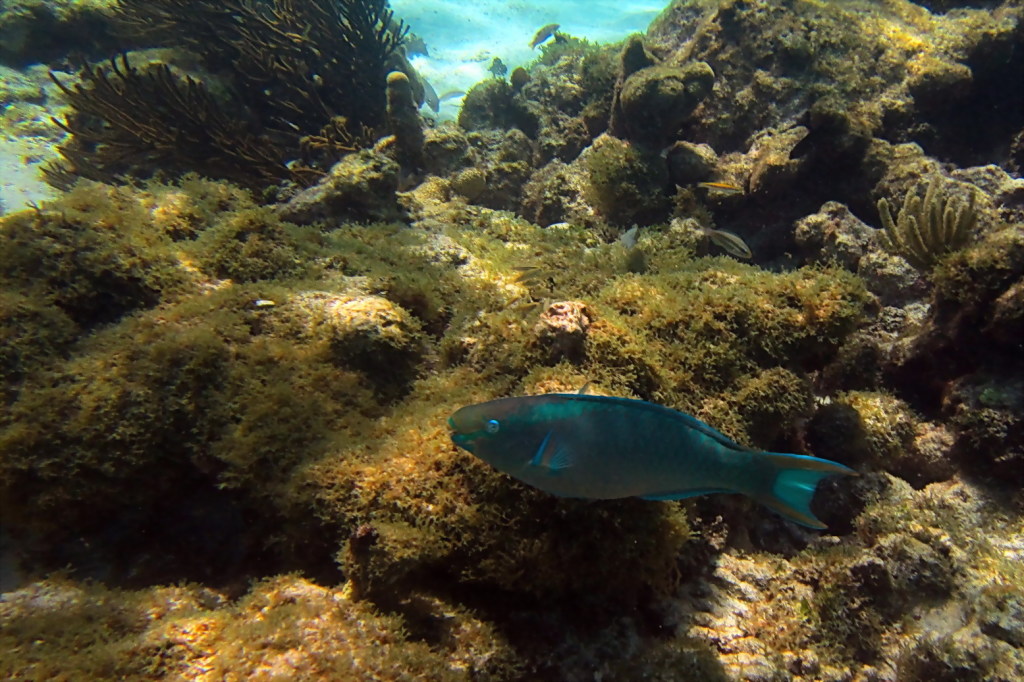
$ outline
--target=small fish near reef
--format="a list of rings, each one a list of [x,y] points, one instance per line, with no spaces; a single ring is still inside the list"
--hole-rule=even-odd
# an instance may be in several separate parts
[[[452,100],[459,99],[465,97],[466,93],[460,90],[449,90],[439,95],[439,102],[442,103]]]
[[[714,191],[729,195],[737,195],[744,194],[743,188],[733,184],[724,182],[718,182],[700,182],[695,185],[697,187],[705,190]]]
[[[435,90],[430,83],[426,79],[421,77],[420,80],[423,86],[424,96],[424,102],[432,112],[439,113],[440,107],[440,100]]]
[[[792,521],[813,528],[826,528],[809,507],[819,481],[832,475],[858,475],[854,470],[832,461],[804,455],[755,451],[740,445],[692,416],[649,402],[623,398],[577,394],[548,394],[535,396],[505,398],[459,408],[449,419],[453,443],[524,483],[557,496],[592,499],[636,497],[651,500],[674,500],[712,493],[740,493],[748,496]]]
[[[702,228],[702,233],[709,238],[711,242],[734,257],[746,260],[752,259],[752,252],[748,245],[737,235],[729,231],[706,228]]]
[[[405,46],[407,56],[423,55],[429,58],[430,56],[427,46],[423,38],[413,33],[408,33],[404,41],[404,48]]]
[[[508,68],[499,57],[495,57],[487,69],[491,73],[494,78],[503,78],[508,72]]]
[[[561,24],[549,24],[540,28],[535,34],[529,45],[530,49],[534,49],[556,34]]]

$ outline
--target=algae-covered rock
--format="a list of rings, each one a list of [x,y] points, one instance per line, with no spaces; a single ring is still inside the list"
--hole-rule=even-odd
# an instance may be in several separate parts
[[[498,674],[502,680],[514,666],[509,649],[492,643],[497,635],[467,613],[446,608],[445,644],[440,651],[409,636],[397,617],[378,613],[341,590],[322,587],[293,574],[258,582],[237,602],[222,593],[195,585],[150,588],[136,592],[114,591],[95,585],[55,581],[37,583],[6,595],[0,610],[0,643],[8,653],[0,663],[0,674],[11,679],[31,670],[37,675],[99,679],[113,676],[127,680],[201,676],[215,670],[225,675],[257,678],[273,671],[297,681],[351,676],[358,679],[401,680],[411,675],[432,680],[462,680]],[[16,644],[28,635],[36,639],[37,646],[26,649]]]
[[[115,321],[134,311],[153,307],[165,297],[173,296],[187,289],[192,277],[181,266],[171,248],[171,239],[153,226],[153,217],[131,192],[89,183],[79,186],[64,199],[59,208],[25,211],[6,217],[1,224],[6,245],[0,254],[0,271],[5,285],[19,287],[57,307],[81,327],[87,328]]]
[[[240,211],[205,231],[197,240],[195,250],[202,268],[218,278],[227,278],[241,282],[246,282],[278,278],[296,274],[303,268],[296,239],[288,233],[286,225],[271,208],[255,208]]]
[[[716,77],[710,66],[702,62],[696,62],[680,67],[661,65],[647,67],[630,74],[623,83],[619,98],[623,123],[629,138],[659,148],[676,133],[684,122],[710,92]]]
[[[572,161],[608,124],[615,78],[615,46],[594,44],[570,37],[564,44],[544,46],[541,64],[532,68],[529,81],[524,83],[519,97],[536,122],[537,156],[538,165],[556,158],[566,162]]]
[[[550,304],[541,315],[534,329],[539,344],[546,349],[549,358],[556,361],[564,358],[572,360],[581,358],[587,332],[592,322],[591,315],[585,303],[578,301],[562,301]]]
[[[487,179],[485,173],[481,170],[477,168],[470,168],[462,171],[455,175],[451,182],[451,186],[454,191],[460,194],[470,202],[480,196],[487,188]]]
[[[4,383],[5,391],[10,392],[31,372],[39,369],[49,361],[60,357],[77,337],[79,329],[69,316],[56,306],[39,302],[36,298],[8,290],[0,291],[0,380]]]
[[[513,97],[515,93],[510,85],[504,80],[488,79],[474,86],[466,95],[459,113],[458,125],[468,131],[478,131],[490,129],[504,129],[520,126],[524,115],[521,109],[513,105]]]
[[[756,138],[747,153],[752,162],[747,184],[751,193],[765,197],[791,193],[806,163],[803,157],[795,157],[794,150],[808,138],[809,131],[800,125],[783,131],[767,131]]]
[[[809,438],[816,451],[829,452],[845,461],[860,462],[866,465],[894,473],[917,486],[939,480],[946,480],[954,473],[953,434],[945,427],[921,421],[902,400],[880,393],[854,391],[837,397],[835,401],[820,407],[809,427]]]
[[[928,316],[920,326],[904,338],[889,357],[886,369],[890,382],[910,400],[929,410],[952,412],[961,400],[950,400],[944,408],[940,402],[943,391],[921,390],[926,386],[943,386],[970,376],[1003,373],[1008,363],[1015,363],[1019,348],[991,321],[996,302],[1013,290],[1024,274],[1024,234],[1017,225],[1009,224],[985,232],[979,242],[946,258],[933,272],[934,294]],[[1011,315],[1000,319],[1000,323],[1014,324]]]
[[[390,392],[398,390],[409,382],[422,353],[421,324],[405,309],[384,297],[353,292],[349,294],[332,294],[325,292],[303,292],[292,299],[282,313],[291,318],[312,338],[326,342],[329,348],[329,359],[340,366],[364,370],[369,381]]]
[[[320,221],[334,224],[346,220],[389,220],[401,215],[394,195],[399,188],[400,169],[398,164],[382,154],[367,149],[358,153],[349,154],[331,168],[330,173],[317,184],[301,192],[279,208],[279,215],[285,220],[301,224],[306,224]]]
[[[580,210],[582,202],[578,175],[573,168],[556,159],[532,173],[529,182],[524,186],[522,202],[519,209],[522,215],[541,226],[568,221],[575,214],[584,213]]]
[[[881,560],[891,585],[892,596],[903,595],[903,599],[922,600],[930,597],[947,595],[954,589],[957,567],[954,551],[939,534],[919,534],[929,543],[912,536],[895,534],[882,538],[872,550]],[[882,606],[886,608],[894,606],[891,602]],[[903,611],[897,607],[896,612]]]
[[[388,74],[386,92],[388,125],[395,138],[398,161],[403,167],[412,171],[419,171],[425,165],[424,148],[425,141],[422,124],[418,112],[418,105],[414,98],[410,81],[407,75],[399,71],[394,71]]]
[[[1021,70],[1021,56],[1010,53],[1010,46],[1019,42],[1020,8],[1006,4],[1007,13],[970,10],[935,16],[910,3],[872,3],[870,10],[841,3],[797,2],[781,6],[732,2],[717,4],[676,2],[653,22],[644,40],[651,51],[706,62],[714,69],[716,87],[702,105],[699,119],[688,126],[692,134],[723,152],[737,149],[758,130],[781,127],[825,98],[839,103],[861,135],[883,133],[887,139],[910,139],[925,145],[930,152],[963,160],[994,157],[996,145],[1020,128],[1019,114],[1004,116],[1014,106],[1019,113],[1021,93],[1002,94],[1003,87]],[[972,129],[972,140],[964,139],[964,129]]]
[[[856,273],[859,262],[867,249],[868,243],[874,231],[850,212],[847,207],[837,202],[826,202],[817,213],[806,217],[796,223],[795,236],[797,243],[807,254],[809,260],[816,262],[834,262]]]
[[[900,657],[900,670],[911,680],[934,680],[938,682],[976,682],[1014,679],[1024,668],[1013,660],[1014,653],[1010,647],[984,636],[969,627],[957,631],[926,636],[902,653]]]
[[[718,163],[717,153],[708,145],[688,143],[684,141],[678,141],[663,151],[669,168],[670,179],[678,186],[684,186],[696,183],[711,177],[714,170]]]
[[[62,57],[72,50],[84,54],[104,57],[118,48],[119,38],[123,48],[123,38],[116,35],[110,16],[113,3],[109,0],[12,0],[0,8],[0,62],[18,65],[29,64]]]
[[[994,585],[987,588],[979,605],[981,632],[1019,648],[1024,648],[1024,585]]]
[[[8,66],[0,65],[0,105],[5,105],[4,120],[8,118],[8,110],[11,105],[17,103],[41,103],[44,98],[43,87],[25,74]],[[5,124],[4,128],[5,132],[10,130],[9,126]]]
[[[521,193],[531,173],[532,144],[528,136],[516,127],[506,132],[494,131],[473,133],[469,137],[470,143],[474,148],[479,160],[474,172],[484,172],[487,181],[486,186],[473,202],[490,208],[511,210],[519,204]]]
[[[447,122],[425,131],[423,154],[426,170],[437,175],[446,175],[470,164],[473,157],[465,132],[455,125]]]
[[[886,306],[904,306],[920,300],[927,294],[929,288],[919,272],[903,259],[879,248],[867,250],[857,261],[857,274],[861,277],[868,287],[879,299],[880,303]]]
[[[667,217],[670,202],[666,189],[668,178],[665,166],[655,152],[646,151],[625,141],[605,135],[596,140],[590,149],[580,158],[588,175],[589,185],[586,191],[586,198],[610,224],[626,227],[634,223],[649,224]]]
[[[79,552],[92,553],[93,561],[105,566],[138,540],[138,533],[149,534],[155,546],[180,547],[174,536],[199,522],[192,514],[205,509],[210,522],[190,532],[189,548],[176,562],[174,571],[199,577],[237,569],[238,563],[261,553],[260,543],[240,536],[251,532],[254,540],[280,511],[246,498],[263,484],[279,485],[302,458],[324,444],[325,427],[338,405],[309,390],[319,383],[345,402],[372,399],[355,374],[317,359],[316,349],[286,340],[273,341],[250,330],[258,324],[257,292],[228,288],[198,300],[135,316],[130,321],[98,333],[55,373],[30,377],[0,423],[0,475],[4,521],[12,530],[59,543],[52,562],[80,561]],[[167,559],[151,564],[159,554],[139,548],[133,570],[165,575]],[[100,527],[108,529],[85,549],[57,541]],[[127,567],[115,561],[104,571],[119,576]],[[247,531],[240,528],[240,516],[258,508],[263,511],[249,514]],[[59,523],[47,510],[58,509],[65,515]]]
[[[1021,415],[1024,410],[1024,383],[1019,378],[997,373],[979,372],[951,382],[943,408],[956,429],[956,440],[953,452],[965,468],[984,476],[992,476],[1016,482],[1024,482],[1021,466],[1024,462],[1024,419]]]

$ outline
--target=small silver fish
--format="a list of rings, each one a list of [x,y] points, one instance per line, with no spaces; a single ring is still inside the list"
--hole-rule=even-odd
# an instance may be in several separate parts
[[[731,255],[741,259],[750,259],[752,256],[752,251],[740,237],[734,233],[722,230],[703,228],[702,231],[704,235],[708,237],[710,241]]]
[[[548,24],[539,29],[534,36],[529,45],[530,49],[534,49],[535,48],[550,38],[555,35],[560,26],[559,24]]]
[[[423,38],[413,33],[408,33],[404,41],[404,45],[408,56],[419,55],[430,57],[427,46]]]
[[[440,108],[440,101],[436,92],[429,82],[424,78],[420,76],[424,91],[424,102],[434,113],[438,113]]]
[[[464,91],[456,90],[447,91],[439,96],[439,102],[443,103],[447,101],[464,97],[466,93]]]
[[[499,57],[495,56],[487,70],[496,78],[503,78],[508,72],[508,68]]]
[[[633,226],[620,236],[618,242],[628,249],[631,249],[637,245],[639,228],[638,224]]]
[[[663,159],[667,159],[671,152],[675,149],[677,145],[681,145],[679,141],[674,141],[659,151],[659,157]]]

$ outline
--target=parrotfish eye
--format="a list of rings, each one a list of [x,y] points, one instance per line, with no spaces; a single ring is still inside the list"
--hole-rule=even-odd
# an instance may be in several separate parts
[[[494,419],[489,419],[485,424],[485,430],[490,434],[494,434],[498,432],[500,427],[500,423]]]

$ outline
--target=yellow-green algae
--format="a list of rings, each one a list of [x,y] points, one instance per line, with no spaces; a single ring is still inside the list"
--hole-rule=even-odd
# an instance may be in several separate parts
[[[653,400],[694,414],[748,445],[765,448],[791,446],[796,422],[812,412],[810,379],[856,327],[870,299],[856,276],[812,267],[776,275],[726,258],[692,258],[692,238],[670,228],[647,228],[648,274],[626,273],[624,249],[576,226],[543,229],[506,214],[452,202],[453,221],[431,230],[379,224],[322,229],[290,226],[227,185],[191,179],[179,186],[152,185],[139,190],[86,185],[54,205],[6,217],[0,229],[23,245],[5,257],[3,287],[40,313],[4,319],[3,337],[33,342],[48,318],[66,313],[73,320],[53,344],[21,363],[0,424],[0,496],[10,533],[52,543],[114,524],[137,543],[137,527],[159,527],[167,502],[188,505],[194,488],[221,491],[248,516],[231,543],[258,548],[265,568],[296,566],[290,556],[334,556],[347,592],[288,576],[258,583],[237,603],[195,586],[114,592],[85,584],[64,584],[83,605],[70,625],[24,595],[2,607],[4,664],[11,672],[154,679],[279,670],[305,680],[369,665],[377,678],[558,679],[593,668],[649,679],[736,679],[751,669],[806,669],[809,679],[838,679],[866,661],[894,660],[892,643],[915,608],[953,603],[988,572],[1005,577],[1008,593],[982,589],[988,600],[1008,613],[1021,588],[996,551],[966,539],[971,520],[994,517],[978,505],[960,510],[948,498],[926,517],[918,493],[903,490],[897,480],[863,490],[880,490],[847,539],[811,546],[792,561],[761,552],[720,552],[734,518],[755,529],[765,513],[734,497],[678,504],[560,500],[526,488],[451,446],[444,419],[460,405],[502,395],[575,390],[591,379],[602,392]],[[581,301],[592,318],[579,355],[559,354],[537,330],[539,315],[555,300]],[[644,614],[704,580],[709,599],[682,597],[679,625],[666,639],[642,638],[622,651],[621,613],[663,622],[672,618]],[[882,560],[885,580],[906,602],[882,603],[873,583],[851,582],[851,565]],[[123,297],[103,316],[103,272],[138,284],[146,296]],[[194,546],[154,545],[172,574],[183,553],[222,558],[196,538]],[[940,640],[922,640],[915,667],[951,655]],[[1003,640],[983,633],[1005,657],[987,669],[1020,665]],[[864,644],[851,645],[849,606],[858,604]],[[715,605],[730,603],[744,593],[742,624]],[[126,544],[98,537],[99,562]],[[517,268],[528,264],[548,272],[524,283]],[[165,603],[174,589],[187,604],[179,612]],[[531,622],[531,612],[549,619],[556,634]],[[73,275],[75,299],[64,297],[65,272]],[[742,626],[746,644],[721,644]],[[383,380],[376,354],[392,359]],[[853,515],[857,505],[840,503],[840,515]],[[18,595],[52,589],[42,582]],[[97,313],[80,316],[79,299]],[[981,631],[1003,633],[999,620]]]
[[[586,197],[608,223],[627,227],[635,223],[646,224],[666,218],[670,204],[669,196],[665,190],[669,183],[666,164],[660,163],[655,150],[649,150],[611,136],[602,136],[596,140],[582,159],[589,181],[586,187]]]
[[[194,680],[227,679],[264,679],[465,680],[467,668],[507,678],[517,670],[512,652],[491,627],[456,605],[444,605],[452,624],[448,651],[409,639],[397,617],[379,614],[367,603],[356,601],[345,590],[321,587],[296,575],[283,575],[256,583],[244,597],[234,602],[219,592],[192,583],[130,592],[53,578],[7,595],[0,607],[0,652],[0,675],[7,680],[50,679]]]

